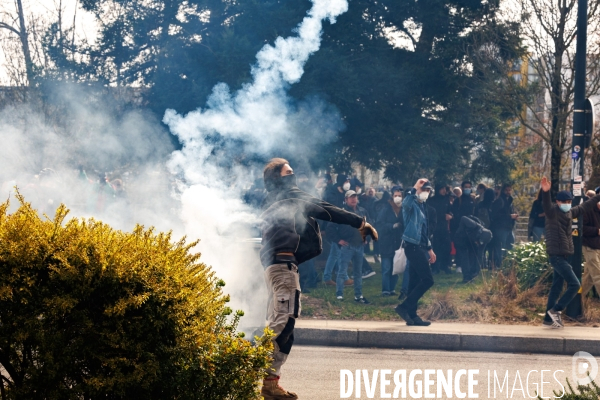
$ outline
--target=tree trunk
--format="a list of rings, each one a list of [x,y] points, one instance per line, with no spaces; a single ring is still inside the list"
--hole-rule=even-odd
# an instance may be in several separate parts
[[[24,10],[22,4],[22,0],[16,0],[18,10],[19,28],[19,37],[21,42],[23,54],[25,59],[27,80],[28,80],[28,86],[33,86],[34,82],[34,76],[33,65],[31,57],[30,50],[28,42],[28,36],[26,27],[25,23]]]

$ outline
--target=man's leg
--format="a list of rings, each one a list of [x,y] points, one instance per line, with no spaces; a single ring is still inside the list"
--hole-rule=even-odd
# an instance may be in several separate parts
[[[583,252],[585,260],[585,264],[582,277],[582,297],[586,297],[593,285],[593,281],[591,271],[598,267],[592,262],[595,261],[596,255],[593,251],[595,250],[583,245]]]
[[[533,235],[533,240],[534,242],[538,242],[541,241],[543,235],[545,230],[544,227],[533,227],[532,231]]]
[[[584,272],[582,280],[582,295],[585,296],[588,294],[593,285],[596,289],[597,293],[600,294],[600,250],[590,248],[586,246],[583,246],[584,255],[586,260]]]
[[[334,268],[339,262],[339,255],[340,251],[339,249],[339,245],[332,243],[330,247],[330,252],[326,264],[323,276],[323,282],[327,282],[332,280],[332,275]],[[338,273],[339,275],[339,268]]]
[[[268,267],[265,271],[265,276],[270,295],[267,323],[269,328],[274,331],[275,335],[273,342],[273,361],[268,377],[264,380],[261,392],[265,400],[276,399],[298,399],[297,395],[280,387],[278,383],[282,366],[285,362],[291,350],[294,340],[293,332],[296,318],[300,315],[301,310],[300,295],[300,286],[297,266],[291,263],[275,264]]]
[[[556,262],[555,270],[559,273],[567,284],[567,288],[554,307],[555,311],[560,311],[564,310],[567,306],[573,299],[576,295],[580,287],[580,283],[573,270],[571,266],[565,258],[559,258],[558,262]],[[555,266],[552,262],[553,267]]]
[[[347,246],[352,248],[353,253],[352,256],[352,260],[354,272],[354,286],[355,298],[360,298],[362,295],[362,281],[364,253],[364,246],[351,247],[353,246]]]
[[[393,269],[393,258],[389,257],[381,258],[382,276],[382,294],[386,295],[391,293],[391,281]]]
[[[593,260],[591,269],[589,267],[592,282],[595,288],[596,288],[596,292],[600,295],[600,250],[596,249],[593,249],[594,256],[590,258]]]
[[[339,263],[339,269],[336,278],[336,296],[343,296],[344,286],[344,282],[349,278],[344,278],[348,276],[347,272],[350,261],[353,253],[350,246],[341,246],[340,250]]]

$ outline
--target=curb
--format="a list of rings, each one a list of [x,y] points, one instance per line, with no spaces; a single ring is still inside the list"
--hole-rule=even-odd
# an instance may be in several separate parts
[[[518,336],[486,335],[456,333],[412,332],[373,331],[362,329],[331,329],[298,328],[294,330],[294,343],[298,345],[330,346],[345,347],[374,348],[405,349],[489,352],[524,353],[566,355],[572,355],[578,351],[583,350],[592,354],[600,354],[600,339],[580,339],[560,337],[540,337]]]

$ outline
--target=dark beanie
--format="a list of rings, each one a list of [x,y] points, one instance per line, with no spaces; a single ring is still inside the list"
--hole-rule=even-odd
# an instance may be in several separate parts
[[[567,191],[561,191],[557,193],[556,200],[561,201],[565,201],[574,199],[571,193],[572,192]]]

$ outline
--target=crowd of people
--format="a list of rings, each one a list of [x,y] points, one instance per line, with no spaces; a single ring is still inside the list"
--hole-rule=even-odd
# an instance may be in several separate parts
[[[341,173],[333,179],[332,174],[326,174],[315,183],[310,181],[307,173],[301,171],[296,174],[298,188],[328,203],[366,218],[380,233],[380,240],[376,242],[369,239],[363,244],[353,230],[328,222],[319,222],[323,237],[329,246],[327,258],[321,281],[327,286],[335,287],[337,300],[344,300],[343,293],[344,286],[353,286],[356,301],[366,305],[370,302],[362,295],[362,281],[376,274],[364,255],[372,255],[375,262],[380,262],[382,269],[382,296],[397,296],[401,299],[407,298],[410,281],[410,262],[403,276],[401,287],[397,293],[398,276],[392,274],[393,256],[401,244],[405,229],[402,212],[403,202],[409,192],[399,184],[390,187],[367,187],[356,177]],[[500,266],[505,255],[515,242],[514,227],[519,216],[513,205],[512,186],[507,184],[490,188],[481,182],[475,189],[470,181],[465,180],[458,188],[440,182],[430,189],[424,210],[427,222],[427,235],[436,258],[431,267],[433,274],[458,272],[462,274],[464,283],[472,282],[482,268],[492,269]],[[301,290],[306,293],[316,286],[319,280],[314,258],[299,266]],[[246,202],[258,206],[264,199],[265,190],[258,181],[246,194]],[[543,236],[544,217],[542,209],[532,228],[537,241]],[[353,276],[347,274],[351,262]]]

